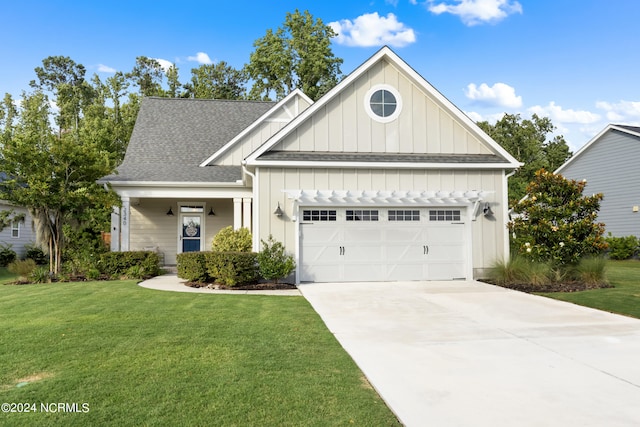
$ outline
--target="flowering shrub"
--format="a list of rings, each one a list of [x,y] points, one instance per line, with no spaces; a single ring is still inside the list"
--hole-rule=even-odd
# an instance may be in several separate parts
[[[583,256],[599,254],[608,246],[603,236],[604,224],[596,222],[603,194],[596,194],[589,196],[582,195],[586,183],[566,179],[562,176],[541,169],[535,173],[535,179],[527,188],[528,196],[516,205],[513,210],[516,214],[507,226],[512,236],[511,244],[512,251],[534,261],[550,262],[554,265],[576,264]]]

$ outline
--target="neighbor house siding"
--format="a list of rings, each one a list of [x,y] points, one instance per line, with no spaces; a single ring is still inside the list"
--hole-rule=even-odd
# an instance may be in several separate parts
[[[483,270],[489,268],[493,262],[504,257],[505,228],[500,197],[502,193],[503,171],[394,170],[374,169],[332,169],[326,168],[308,169],[286,168],[258,168],[260,210],[258,214],[259,239],[265,239],[271,234],[275,239],[284,243],[288,251],[294,253],[296,245],[295,225],[292,219],[294,215],[292,202],[283,193],[282,189],[293,190],[299,189],[308,190],[439,190],[485,190],[488,194],[485,202],[491,203],[495,216],[485,218],[482,214],[482,208],[476,221],[472,221],[472,245],[473,267],[475,276],[483,276]],[[280,218],[274,218],[273,209],[279,203],[285,214]]]
[[[426,93],[415,83],[386,61],[382,61],[347,87],[337,96],[316,112],[272,149],[289,151],[403,153],[490,154],[490,150],[433,98]],[[398,90],[402,99],[403,107],[398,119],[386,124],[372,120],[366,112],[364,100],[368,90],[376,84],[388,84]]]
[[[633,206],[640,206],[640,170],[637,163],[640,158],[640,138],[612,130],[603,135],[599,140],[592,144],[573,161],[567,164],[560,173],[567,178],[580,181],[585,179],[587,183],[583,194],[588,195],[599,193],[604,195],[598,219],[606,225],[606,232],[618,237],[622,237],[631,235],[640,236],[640,212],[633,212]]]
[[[143,250],[150,247],[157,247],[164,255],[166,265],[176,265],[180,233],[179,229],[180,213],[177,203],[184,203],[205,204],[204,221],[204,246],[206,251],[210,249],[212,239],[219,230],[233,224],[233,202],[229,199],[216,199],[200,200],[182,199],[178,200],[156,199],[141,199],[139,204],[131,206],[130,250]],[[206,215],[212,206],[215,212],[215,216]],[[165,214],[171,206],[174,216],[169,216]]]
[[[25,245],[35,244],[36,237],[33,228],[33,223],[31,215],[28,214],[28,209],[21,207],[17,207],[0,203],[0,210],[13,210],[17,214],[25,214],[25,220],[18,223],[19,231],[19,237],[14,237],[12,233],[12,222],[0,232],[0,243],[4,245],[10,245],[12,250],[16,252],[18,258],[23,258],[26,252]]]

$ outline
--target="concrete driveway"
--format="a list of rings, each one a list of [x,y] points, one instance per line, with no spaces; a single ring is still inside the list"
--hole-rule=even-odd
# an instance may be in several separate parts
[[[456,282],[341,283],[301,284],[300,290],[402,423],[408,426],[492,426],[640,426],[640,320],[628,318],[472,281]]]

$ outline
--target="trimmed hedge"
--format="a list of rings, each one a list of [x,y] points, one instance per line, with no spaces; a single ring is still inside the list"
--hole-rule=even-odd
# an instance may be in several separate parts
[[[634,236],[616,237],[610,235],[605,239],[608,244],[608,255],[610,259],[617,260],[625,260],[634,257],[639,248],[639,242],[638,238]]]
[[[255,283],[259,277],[257,258],[257,254],[250,252],[191,252],[179,254],[177,259],[178,263],[177,270],[180,278],[193,282],[201,283],[214,282],[231,287],[247,284]]]
[[[179,277],[188,281],[191,282],[203,283],[211,281],[211,277],[209,276],[207,264],[207,255],[211,252],[185,252],[177,255],[177,272]]]
[[[130,251],[126,252],[108,252],[101,255],[99,264],[101,273],[106,274],[112,277],[117,277],[129,275],[135,270],[136,274],[145,277],[150,277],[158,275],[160,271],[159,258],[157,252],[147,251]]]

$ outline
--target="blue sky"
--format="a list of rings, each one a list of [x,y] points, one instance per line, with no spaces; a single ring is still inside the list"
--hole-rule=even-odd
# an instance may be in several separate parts
[[[3,2],[0,53],[0,95],[9,92],[17,98],[35,76],[34,69],[48,56],[61,55],[70,57],[104,79],[117,70],[130,71],[139,55],[176,63],[183,83],[189,80],[191,69],[205,63],[223,60],[237,68],[248,62],[254,41],[283,23],[287,12],[309,10],[313,16],[334,27],[340,35],[333,42],[333,52],[345,60],[341,70],[346,75],[384,45],[388,45],[445,96],[473,119],[494,121],[504,113],[519,113],[527,119],[534,113],[550,118],[575,152],[609,123],[640,125],[640,71],[637,50],[640,43],[640,0],[422,0],[278,1],[214,1],[116,0],[108,1],[21,0]]]

